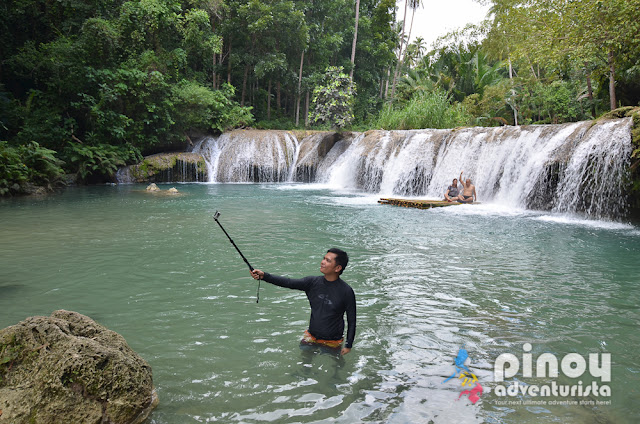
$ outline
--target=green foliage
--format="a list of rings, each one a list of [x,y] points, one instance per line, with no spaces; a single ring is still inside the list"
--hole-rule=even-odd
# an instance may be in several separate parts
[[[92,176],[100,175],[112,178],[119,167],[127,164],[140,161],[143,157],[138,149],[130,145],[116,146],[105,144],[100,144],[92,146],[76,143],[69,143],[64,151],[67,163],[77,170],[77,179],[80,181],[86,181]]]
[[[401,77],[398,83],[396,98],[398,101],[403,102],[407,101],[414,96],[432,92],[438,88],[439,84],[431,79],[431,76],[427,70],[423,68],[409,69],[406,76]]]
[[[482,96],[486,87],[495,85],[505,78],[504,71],[504,62],[497,60],[493,60],[488,57],[487,53],[482,50],[480,44],[466,44],[460,43],[443,47],[424,56],[417,64],[415,71],[409,73],[408,78],[416,80],[424,87],[429,81],[432,88],[441,88],[452,94],[454,100],[461,101],[467,96],[476,93]]]
[[[475,118],[475,124],[485,126],[496,126],[502,124],[513,124],[512,108],[508,102],[513,92],[513,86],[510,80],[502,80],[497,84],[486,87],[482,96],[477,93],[472,94],[468,96],[463,100],[462,104],[467,111]]]
[[[314,89],[312,102],[313,106],[313,110],[310,114],[310,121],[318,123],[328,123],[334,128],[343,128],[349,125],[353,120],[353,100],[355,92],[355,87],[348,75],[345,74],[342,67],[328,67],[326,71],[321,85],[319,85]]]
[[[0,195],[15,193],[19,193],[22,191],[21,186],[28,181],[29,171],[19,154],[17,149],[8,146],[6,141],[2,141],[0,144]]]
[[[233,87],[207,81],[212,75],[212,63],[222,51],[222,35],[215,31],[220,12],[212,2],[165,0],[133,0],[109,2],[55,2],[43,9],[36,1],[17,3],[3,10],[0,26],[17,35],[13,40],[2,38],[0,48],[3,52],[3,67],[0,76],[0,136],[13,146],[28,145],[33,140],[67,159],[66,170],[77,174],[82,181],[93,181],[97,176],[110,177],[119,165],[129,160],[126,151],[159,150],[184,139],[189,132],[222,131],[252,123],[251,109],[237,104]],[[11,168],[11,187],[25,186],[40,174],[26,173],[21,169]],[[5,179],[3,194],[8,192],[9,179]],[[15,160],[13,151],[5,155]]]
[[[286,117],[282,117],[277,119],[265,120],[258,121],[252,126],[257,129],[270,130],[283,129],[290,130],[295,128],[295,122],[291,119]]]
[[[452,128],[467,125],[471,118],[462,105],[458,104],[452,104],[449,95],[440,90],[430,92],[426,92],[415,95],[410,101],[403,105],[386,105],[381,112],[375,125],[376,127],[391,130],[400,130],[430,128]]]
[[[222,38],[211,31],[211,25],[209,15],[205,10],[199,9],[193,9],[186,12],[184,18],[184,22],[181,28],[181,33],[183,37],[183,45],[193,69],[202,69],[206,67],[206,63],[216,54],[220,53],[222,49]]]
[[[38,90],[31,90],[24,104],[19,104],[15,107],[14,112],[19,118],[12,123],[16,126],[9,127],[9,133],[13,135],[13,144],[21,144],[25,145],[37,139],[39,144],[53,150],[58,151],[64,146],[64,141],[69,135],[77,124],[74,118],[69,115],[63,114],[55,98],[46,92]]]
[[[29,185],[50,186],[58,181],[63,176],[62,161],[55,157],[55,152],[40,146],[37,142],[31,142],[25,145],[15,147],[9,146],[6,141],[0,141],[0,195],[17,194],[29,192]]]
[[[617,97],[623,98],[630,104],[638,104],[638,91],[634,94],[628,92],[623,96],[617,96],[617,87],[624,86],[631,90],[638,88],[633,69],[640,54],[640,40],[637,35],[640,31],[640,0],[609,0],[605,1],[577,0],[573,1],[549,0],[513,1],[493,0],[492,14],[493,20],[487,27],[487,36],[484,44],[493,56],[511,60],[521,77],[526,73],[538,79],[557,77],[563,78],[577,69],[584,70],[582,79],[591,78],[593,85],[593,94],[606,102],[614,110],[617,106]]]
[[[579,95],[574,84],[570,82],[561,80],[556,80],[548,84],[536,81],[528,87],[525,87],[521,92],[521,98],[518,103],[520,107],[525,123],[551,123],[555,124],[564,122],[575,121],[588,118],[583,107],[578,100]]]
[[[173,103],[176,107],[176,120],[180,129],[187,130],[193,128],[203,128],[223,132],[238,127],[249,125],[253,122],[253,118],[248,107],[242,107],[232,100],[235,90],[232,85],[224,84],[221,90],[213,90],[190,81],[185,80],[173,87]]]
[[[88,69],[86,75],[91,88],[89,92],[82,93],[80,100],[70,104],[83,113],[87,130],[93,137],[92,144],[104,143],[115,144],[130,142],[142,149],[170,140],[177,136],[173,131],[174,121],[173,117],[174,107],[172,103],[170,77],[159,71],[145,71],[133,62],[115,70],[105,69]],[[140,61],[146,61],[150,67],[161,59],[149,51],[140,57]]]

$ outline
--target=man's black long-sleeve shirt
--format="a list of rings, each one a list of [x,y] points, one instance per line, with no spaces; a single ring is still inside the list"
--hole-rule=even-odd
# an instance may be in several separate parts
[[[310,276],[299,279],[293,279],[264,273],[264,280],[272,284],[283,287],[305,291],[311,307],[311,316],[308,330],[311,335],[321,340],[339,340],[343,338],[344,330],[344,314],[347,313],[348,327],[345,348],[351,348],[355,337],[356,325],[356,306],[355,295],[352,288],[340,278],[335,281],[328,281],[322,276]]]

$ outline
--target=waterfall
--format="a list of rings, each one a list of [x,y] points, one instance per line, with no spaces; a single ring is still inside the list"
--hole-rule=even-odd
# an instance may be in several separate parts
[[[205,156],[211,182],[317,182],[339,189],[350,189],[387,196],[404,196],[440,199],[453,178],[463,173],[463,179],[470,178],[476,187],[479,201],[503,204],[510,207],[549,210],[562,213],[583,213],[596,219],[624,215],[626,202],[626,188],[631,152],[631,118],[608,121],[493,128],[480,127],[445,130],[369,131],[365,133],[319,133],[305,134],[300,141],[293,133],[282,131],[237,131],[201,141],[193,151]]]
[[[626,204],[625,200],[627,189],[625,185],[631,184],[628,178],[628,171],[631,161],[631,153],[632,149],[630,131],[630,125],[626,126],[614,121],[605,123],[592,129],[579,145],[575,147],[569,160],[562,174],[562,178],[558,185],[558,202],[554,207],[554,211],[564,212],[585,211],[589,216],[601,217],[610,215],[617,216],[624,214]]]
[[[196,144],[192,153],[199,153],[205,158],[210,182],[280,182],[292,180],[299,149],[297,138],[285,131],[236,131],[216,137],[206,138]]]

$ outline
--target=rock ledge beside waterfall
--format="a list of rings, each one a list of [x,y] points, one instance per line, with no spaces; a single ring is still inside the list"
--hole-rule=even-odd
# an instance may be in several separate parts
[[[49,317],[31,317],[15,325],[0,330],[0,423],[142,423],[158,402],[152,382],[151,367],[129,347],[123,337],[92,320],[88,317],[72,311],[58,310]]]
[[[156,182],[154,183],[182,181],[183,182],[207,182],[207,170],[204,158],[199,153],[177,152],[175,153],[162,153],[144,157],[142,162],[119,169],[116,178],[119,183],[133,183]]]

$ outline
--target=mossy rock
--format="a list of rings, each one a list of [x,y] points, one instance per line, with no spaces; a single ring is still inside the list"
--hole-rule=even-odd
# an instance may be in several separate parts
[[[599,119],[618,119],[627,117],[631,117],[633,113],[640,111],[640,107],[628,106],[618,108],[601,115]]]
[[[85,316],[75,312],[60,310],[55,312],[49,317],[32,317],[0,331],[0,423],[141,423],[147,418],[150,412],[158,403],[152,381],[151,367],[128,346],[123,337]]]
[[[130,177],[136,182],[190,182],[197,181],[199,175],[202,180],[206,180],[207,167],[204,159],[201,155],[194,153],[178,152],[180,153],[163,153],[145,157],[142,162],[128,167]]]

